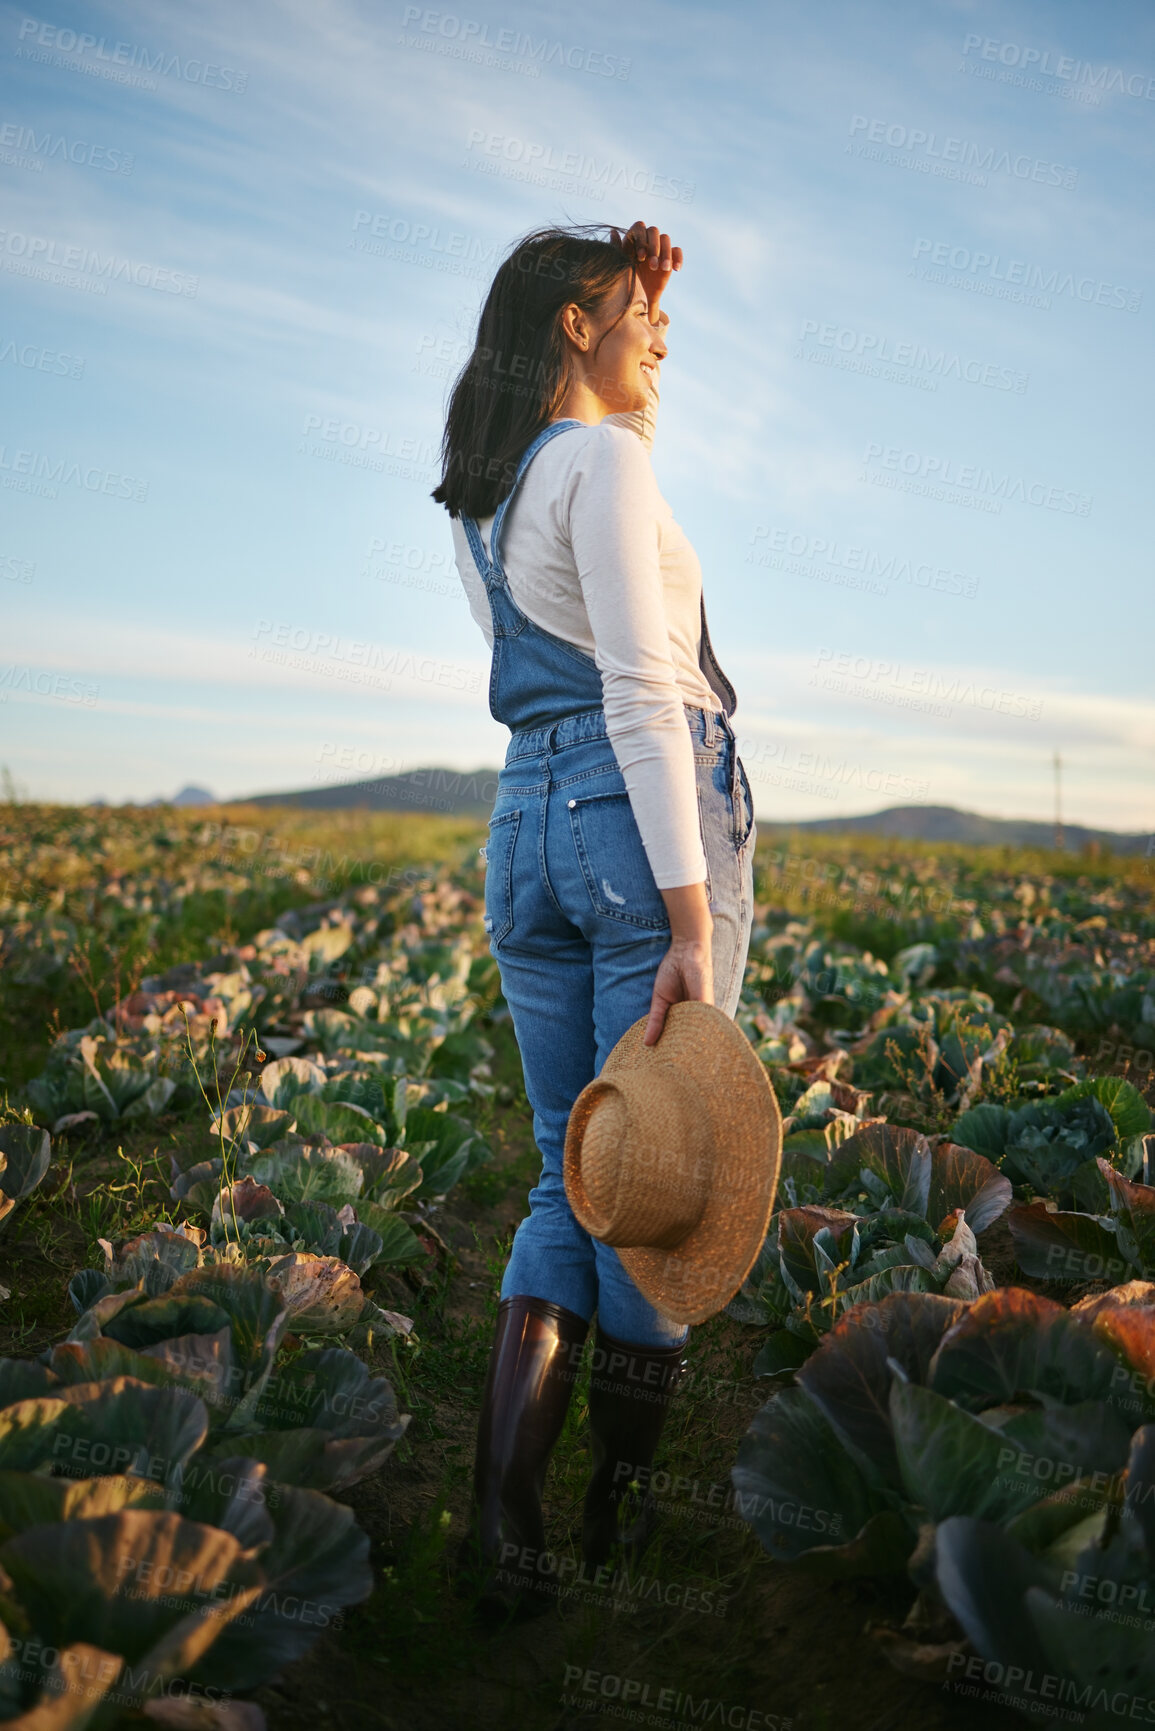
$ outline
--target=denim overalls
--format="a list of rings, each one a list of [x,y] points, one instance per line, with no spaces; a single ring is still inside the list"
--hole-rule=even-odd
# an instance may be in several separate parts
[[[491,713],[512,731],[490,824],[485,881],[485,920],[518,1044],[543,1168],[514,1241],[500,1297],[523,1294],[553,1301],[589,1320],[596,1307],[602,1329],[619,1340],[641,1345],[674,1345],[689,1331],[657,1313],[629,1279],[615,1250],[593,1239],[577,1224],[566,1198],[562,1173],[565,1133],[572,1104],[628,1027],[649,1010],[655,973],[671,939],[669,925],[606,728],[601,675],[592,656],[533,623],[513,600],[501,562],[502,531],[508,508],[533,457],[547,441],[584,422],[565,420],[547,424],[522,455],[511,491],[494,514],[488,559],[476,521],[463,513],[462,525],[489,597],[494,637],[489,697]],[[701,666],[723,703],[720,714],[684,706],[693,742],[713,941],[715,1003],[732,1017],[737,1007],[752,923],[754,824],[752,800],[729,720],[737,699],[713,656],[702,605]]]

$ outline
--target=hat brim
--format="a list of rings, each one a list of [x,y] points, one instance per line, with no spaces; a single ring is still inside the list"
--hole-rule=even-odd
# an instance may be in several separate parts
[[[697,1225],[672,1249],[616,1246],[622,1265],[648,1302],[674,1322],[696,1324],[719,1312],[740,1288],[760,1252],[771,1217],[781,1159],[782,1119],[769,1077],[742,1030],[717,1007],[693,1000],[671,1005],[658,1043],[647,1048],[641,1041],[649,1016],[640,1017],[622,1036],[605,1061],[599,1078],[612,1081],[625,1071],[657,1062],[676,1065],[696,1082],[715,1153],[705,1207]],[[565,1183],[571,1202],[580,1173],[581,1138],[596,1096],[584,1105],[585,1090],[571,1112],[565,1147]]]

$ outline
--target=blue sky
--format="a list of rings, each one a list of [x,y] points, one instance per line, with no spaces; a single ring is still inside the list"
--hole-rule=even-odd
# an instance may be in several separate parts
[[[836,817],[918,799],[1003,815],[1050,817],[1053,752],[1062,753],[1066,818],[1134,831],[1155,826],[1149,529],[1150,418],[1155,17],[1146,5],[932,3],[540,6],[464,0],[461,11],[356,3],[67,5],[45,0],[46,11],[0,10],[1,114],[0,761],[34,798],[142,800],[196,781],[227,797],[440,764],[466,769],[500,762],[506,735],[485,708],[487,656],[452,567],[448,518],[430,499],[445,399],[497,260],[515,235],[548,221],[656,221],[685,250],[675,283],[654,468],[699,553],[717,654],[739,691],[737,728],[762,818]]]

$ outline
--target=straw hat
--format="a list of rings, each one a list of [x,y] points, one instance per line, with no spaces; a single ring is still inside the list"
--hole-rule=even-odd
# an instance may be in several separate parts
[[[616,1249],[629,1276],[655,1308],[677,1323],[699,1323],[722,1309],[742,1284],[762,1247],[772,1209],[781,1155],[782,1119],[768,1076],[745,1035],[722,1010],[700,1001],[673,1004],[656,1046],[641,1043],[648,1016],[640,1017],[615,1044],[600,1073],[579,1095],[569,1116],[564,1155],[564,1183],[576,1219],[594,1238]]]

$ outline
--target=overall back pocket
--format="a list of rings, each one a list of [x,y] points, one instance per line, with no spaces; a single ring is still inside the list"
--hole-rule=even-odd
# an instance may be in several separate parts
[[[493,816],[489,823],[489,838],[485,852],[486,866],[484,881],[485,916],[484,924],[492,946],[498,945],[513,927],[513,870],[514,848],[521,815],[521,808],[511,808]]]
[[[668,929],[668,916],[647,857],[627,793],[623,790],[584,795],[567,800],[575,850],[593,907],[599,915],[648,930]]]

